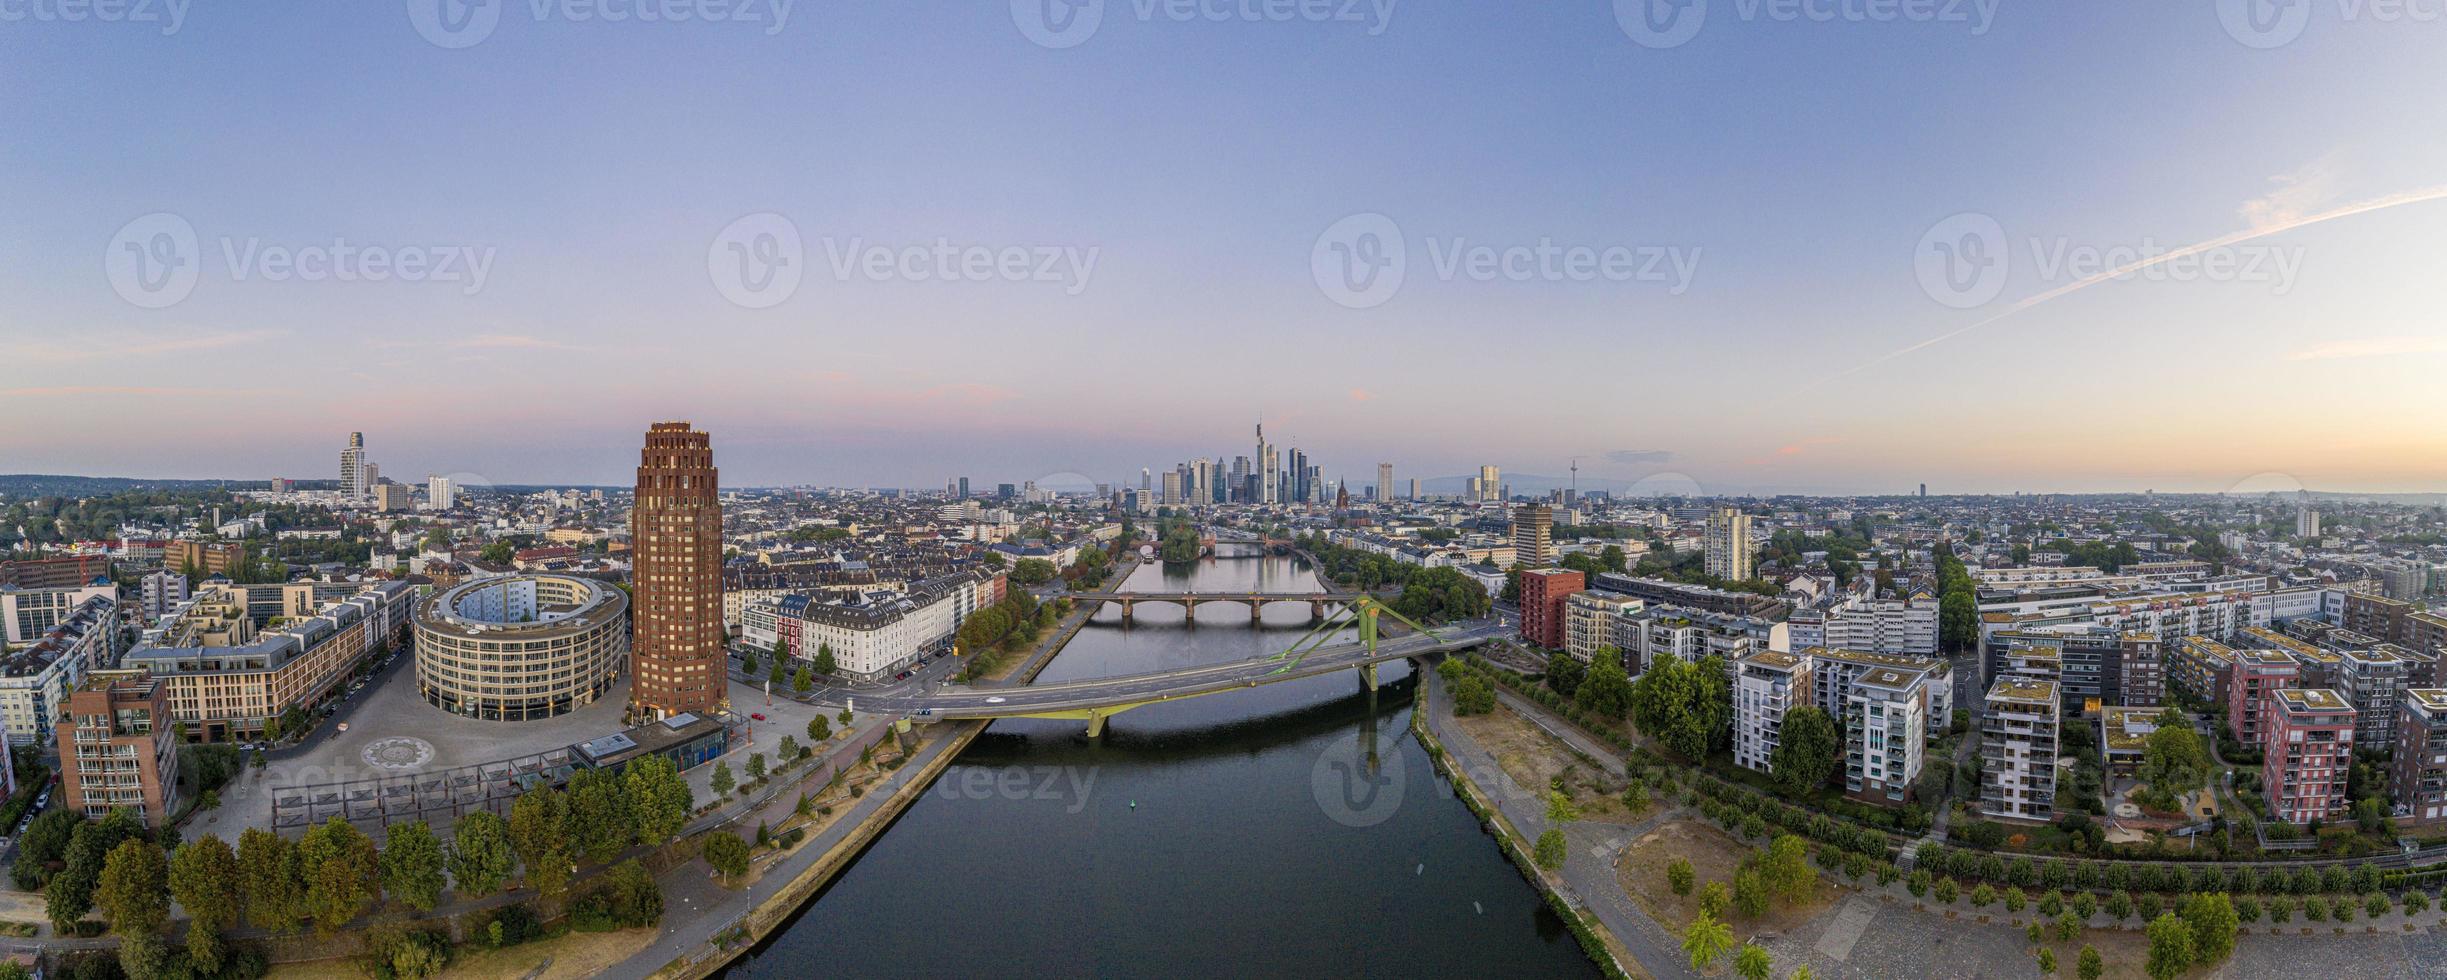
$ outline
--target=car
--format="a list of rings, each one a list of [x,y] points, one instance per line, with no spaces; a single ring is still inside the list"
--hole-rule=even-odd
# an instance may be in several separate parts
[[[768,720],[764,714],[760,713],[753,713],[749,716],[756,721],[764,721]]]
[[[987,704],[1004,704],[1006,699],[1000,696],[991,696],[985,699]]]

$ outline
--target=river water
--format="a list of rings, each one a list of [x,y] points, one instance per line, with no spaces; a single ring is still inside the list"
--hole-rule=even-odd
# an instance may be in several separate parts
[[[994,723],[890,829],[785,927],[727,973],[729,977],[1191,976],[1584,977],[1595,973],[1567,931],[1436,776],[1409,728],[1412,680],[1399,662],[1381,668],[1386,683],[1371,697],[1353,674],[1326,676],[1139,708],[1111,718],[1102,740],[1087,740],[1081,722],[1010,720]],[[1046,681],[1124,674],[1281,652],[1311,629],[1307,603],[1273,603],[1256,626],[1240,604],[1207,604],[1193,627],[1173,605],[1141,605],[1129,627],[1114,609],[1099,614],[1040,675]],[[1303,560],[1229,557],[1184,568],[1142,565],[1122,588],[1141,591],[1308,591],[1318,584]]]

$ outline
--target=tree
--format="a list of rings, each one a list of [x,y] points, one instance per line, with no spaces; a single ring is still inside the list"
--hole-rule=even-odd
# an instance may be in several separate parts
[[[798,759],[803,755],[804,751],[794,736],[784,735],[781,740],[778,750],[778,759],[784,767]]]
[[[573,845],[569,850],[597,863],[609,862],[635,840],[635,817],[630,810],[634,799],[627,791],[623,775],[600,770],[586,770],[574,774],[568,784],[567,833]]]
[[[736,780],[726,760],[718,761],[714,770],[710,777],[710,787],[715,793],[718,799],[726,798],[737,784]]]
[[[2158,809],[2172,809],[2178,796],[2201,789],[2205,784],[2212,764],[2199,733],[2183,722],[2179,714],[2170,719],[2162,715],[2159,728],[2146,739],[2138,777],[2150,787],[2158,802],[2169,804]]]
[[[2196,963],[2205,964],[2221,961],[2233,951],[2240,918],[2228,895],[2223,893],[2196,893],[2189,897],[2180,909],[2181,915],[2190,929]]]
[[[557,897],[565,891],[574,868],[576,847],[568,837],[569,804],[566,796],[548,786],[538,786],[521,795],[513,804],[508,824],[508,839],[524,870],[527,883],[544,896]]]
[[[1570,796],[1559,790],[1550,790],[1547,795],[1546,819],[1549,824],[1559,826],[1578,819],[1580,815]]]
[[[1768,910],[1770,895],[1762,875],[1756,869],[1746,868],[1737,872],[1733,880],[1732,903],[1735,909],[1747,918],[1756,918],[1765,914]]]
[[[803,694],[811,690],[814,684],[813,675],[808,665],[800,664],[792,675],[791,686],[794,692]]]
[[[1745,942],[1735,956],[1734,967],[1735,972],[1746,980],[1768,980],[1772,967],[1772,959],[1767,950],[1756,942]]]
[[[1699,663],[1689,663],[1669,654],[1660,656],[1633,686],[1631,712],[1634,723],[1682,759],[1692,761],[1703,759],[1731,718],[1721,660],[1711,657]]]
[[[736,878],[746,873],[749,864],[750,850],[746,841],[734,834],[723,831],[716,831],[708,835],[703,848],[703,855],[709,866],[726,878]]]
[[[1466,674],[1453,682],[1452,687],[1455,714],[1463,716],[1486,714],[1494,710],[1496,699],[1492,686],[1485,678],[1472,674]]]
[[[819,743],[827,741],[831,738],[831,727],[829,721],[825,716],[819,714],[810,718],[806,728],[807,735],[811,741]]]
[[[170,855],[167,884],[169,893],[192,922],[186,943],[190,959],[205,973],[217,972],[220,962],[218,932],[236,923],[240,910],[241,867],[234,851],[218,837],[209,834],[184,843]]]
[[[1760,863],[1762,876],[1766,885],[1790,904],[1798,904],[1807,899],[1817,883],[1818,871],[1807,859],[1807,843],[1797,835],[1786,834],[1778,837],[1772,842]]]
[[[2085,944],[2077,956],[2077,972],[2081,980],[2100,980],[2105,970],[2103,958],[2094,945]]]
[[[2044,947],[2037,949],[2037,962],[2040,972],[2044,975],[2053,975],[2057,969],[2057,958],[2054,950]]]
[[[298,868],[304,880],[306,912],[320,931],[328,933],[348,924],[379,900],[381,871],[378,850],[372,840],[340,817],[335,816],[304,834],[296,849]]]
[[[1702,914],[1710,916],[1720,916],[1730,903],[1730,893],[1725,883],[1712,881],[1701,887],[1698,902]]]
[[[379,855],[379,869],[384,890],[393,898],[418,911],[429,911],[437,905],[445,883],[445,856],[442,844],[425,821],[417,820],[391,828]]]
[[[1688,955],[1693,972],[1704,971],[1719,958],[1734,948],[1734,937],[1731,929],[1711,915],[1703,913],[1686,929],[1682,942],[1682,949]]]
[[[833,675],[838,669],[835,655],[828,643],[822,643],[813,662],[813,669],[818,674],[828,676]]]
[[[1667,867],[1667,874],[1670,888],[1675,895],[1689,895],[1695,882],[1695,873],[1693,867],[1685,858],[1674,858]]]
[[[93,908],[94,893],[111,852],[123,841],[143,837],[143,823],[130,808],[118,808],[100,821],[79,824],[72,833],[64,857],[64,866],[45,884],[46,915],[60,932],[68,931]]]
[[[771,664],[767,679],[769,684],[773,686],[780,686],[786,684],[789,660],[777,657]]]
[[[1778,744],[1770,755],[1770,768],[1780,788],[1788,794],[1804,794],[1825,785],[1835,771],[1844,751],[1842,735],[1826,712],[1818,707],[1805,705],[1788,710],[1781,725]]]
[[[1633,694],[1633,686],[1616,656],[1609,654],[1593,665],[1579,686],[1577,698],[1582,707],[1610,721],[1623,718],[1629,711]],[[1608,653],[1612,648],[1601,648],[1600,653]]]
[[[130,839],[122,842],[109,853],[95,892],[96,903],[110,922],[113,931],[123,936],[154,935],[166,923],[169,914],[168,861],[159,846],[140,839]]]
[[[245,897],[245,916],[252,925],[276,932],[294,930],[305,917],[304,886],[293,843],[273,832],[258,828],[248,828],[240,834],[237,854]]]
[[[2145,970],[2155,980],[2172,980],[2187,970],[2195,960],[2196,952],[2190,927],[2181,916],[2168,911],[2149,923],[2147,931],[2150,947]]]
[[[1561,868],[1568,856],[1568,845],[1562,833],[1558,830],[1550,828],[1539,836],[1535,842],[1533,856],[1539,867],[1551,871]]]
[[[1049,581],[1055,577],[1058,571],[1051,561],[1038,558],[1022,558],[1014,564],[1009,574],[1011,581],[1024,585],[1039,585]]]
[[[1557,651],[1549,654],[1545,678],[1545,683],[1559,694],[1568,698],[1574,695],[1587,672],[1588,667],[1568,652]]]
[[[753,650],[743,651],[741,658],[741,669],[744,674],[753,676],[760,670],[760,660]]]
[[[763,752],[752,753],[746,765],[746,775],[751,783],[761,782],[766,774],[767,765]]]
[[[479,897],[496,893],[516,870],[516,857],[509,843],[507,823],[498,815],[486,810],[478,810],[461,819],[456,825],[448,860],[448,868],[457,891],[464,897]]]

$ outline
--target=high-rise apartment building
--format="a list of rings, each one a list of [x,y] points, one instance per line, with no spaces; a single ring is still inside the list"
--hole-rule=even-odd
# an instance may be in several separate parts
[[[1377,466],[1376,500],[1381,503],[1391,501],[1393,494],[1393,465],[1388,462],[1380,462]]]
[[[1710,576],[1729,581],[1741,581],[1751,578],[1753,551],[1750,539],[1750,517],[1735,507],[1720,507],[1711,512],[1706,525],[1704,540],[1704,570]]]
[[[1515,508],[1512,523],[1512,539],[1515,561],[1526,568],[1538,568],[1553,565],[1558,557],[1552,540],[1553,512],[1547,505],[1532,503]]]
[[[1421,487],[1420,482],[1416,477],[1408,479],[1408,499],[1412,501],[1417,501],[1421,499]]]
[[[2262,786],[2271,819],[2299,825],[2344,816],[2351,802],[2347,790],[2357,718],[2355,709],[2337,692],[2322,688],[2276,690],[2268,702],[2268,723],[2262,745],[2264,756]]]
[[[350,432],[346,445],[340,453],[339,490],[350,499],[363,499],[370,491],[371,483],[366,472],[363,436],[361,432]]]
[[[56,731],[66,809],[97,820],[122,807],[140,811],[147,825],[159,828],[176,809],[180,743],[168,703],[166,686],[141,670],[99,672],[68,696],[66,714]]]
[[[651,425],[640,456],[632,515],[634,637],[632,647],[634,665],[630,713],[636,719],[657,720],[681,713],[712,713],[727,703],[727,672],[722,595],[722,516],[709,433],[693,430],[687,422],[662,422]]]
[[[1520,576],[1521,635],[1531,644],[1544,649],[1560,649],[1567,645],[1565,604],[1568,597],[1586,588],[1585,578],[1581,572],[1555,569],[1524,569]]]
[[[1499,502],[1504,499],[1501,490],[1500,468],[1493,465],[1482,465],[1479,470],[1476,487],[1479,502]]]
[[[1923,763],[1926,738],[1931,713],[1925,690],[1926,672],[1895,667],[1879,667],[1860,674],[1850,684],[1844,716],[1846,736],[1846,789],[1849,796],[1871,801],[1901,804],[1909,799]]]
[[[1980,811],[1991,818],[2043,822],[2052,818],[2062,709],[2057,681],[2000,676],[1988,691],[1982,723]]]
[[[2406,690],[2399,704],[2396,740],[2393,744],[2389,789],[2397,805],[2403,808],[2411,823],[2430,824],[2447,818],[2447,688],[2415,688]]]
[[[1733,745],[1736,764],[1758,771],[1769,771],[1780,740],[1780,728],[1791,708],[1810,706],[1814,695],[1811,655],[1762,650],[1739,661],[1732,698],[1734,702]]]
[[[447,511],[456,505],[457,493],[454,480],[449,476],[429,475],[427,482],[427,509],[434,511]]]

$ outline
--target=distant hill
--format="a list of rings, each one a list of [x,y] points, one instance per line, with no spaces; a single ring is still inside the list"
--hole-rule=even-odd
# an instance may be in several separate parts
[[[253,490],[267,489],[268,482],[264,480],[190,479],[155,479],[34,474],[0,474],[0,496],[19,497],[63,496],[68,497],[94,496],[127,491],[162,490],[206,490],[210,489]]]

